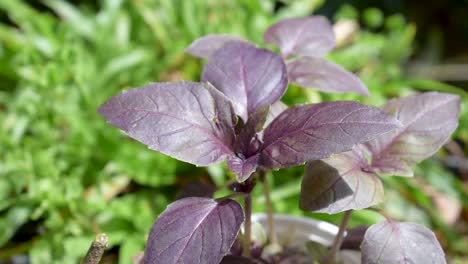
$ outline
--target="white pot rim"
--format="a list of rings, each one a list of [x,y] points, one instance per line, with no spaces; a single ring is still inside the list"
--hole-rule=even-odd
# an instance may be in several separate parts
[[[274,214],[274,218],[279,238],[294,237],[294,244],[303,246],[307,241],[313,241],[329,247],[333,242],[334,238],[338,232],[339,227],[324,221],[318,220],[308,217],[283,214]],[[263,213],[254,213],[252,216],[252,223],[259,222],[265,229],[268,233],[267,214]]]

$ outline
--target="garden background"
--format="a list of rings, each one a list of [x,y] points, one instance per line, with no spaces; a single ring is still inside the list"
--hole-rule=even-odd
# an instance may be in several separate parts
[[[468,0],[431,1],[388,0],[384,1],[260,0],[132,0],[72,1],[50,0],[36,1],[0,0],[0,263],[79,263],[97,232],[105,232],[109,237],[109,247],[103,263],[130,263],[130,257],[143,249],[148,231],[159,213],[194,179],[202,178],[204,184],[220,184],[234,176],[227,173],[225,163],[202,169],[180,162],[148,149],[107,124],[96,110],[104,101],[124,89],[141,86],[152,81],[199,80],[203,62],[184,53],[184,49],[196,38],[211,33],[237,34],[263,47],[262,33],[268,26],[282,18],[318,14],[327,16],[335,25],[339,46],[328,57],[358,74],[369,88],[372,96],[366,97],[350,94],[326,94],[291,86],[283,100],[289,104],[335,100],[358,100],[378,107],[390,98],[404,96],[420,91],[441,91],[461,95],[462,101],[460,124],[451,141],[434,157],[417,166],[415,178],[385,177],[385,201],[379,207],[398,220],[419,222],[433,229],[453,263],[468,263]],[[297,209],[302,168],[293,168],[274,173],[271,182],[275,212],[304,215],[337,223],[342,216],[306,213]],[[352,214],[351,226],[378,222],[383,218],[373,211],[363,210]],[[264,211],[262,197],[258,192],[254,199],[254,212]]]

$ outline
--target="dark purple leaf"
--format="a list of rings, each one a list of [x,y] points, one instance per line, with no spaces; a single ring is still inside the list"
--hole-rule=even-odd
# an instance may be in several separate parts
[[[228,166],[231,171],[236,174],[238,181],[242,182],[249,178],[257,169],[259,155],[257,153],[261,145],[261,143],[257,135],[257,133],[263,130],[263,127],[269,112],[269,105],[258,110],[250,116],[246,124],[240,123],[239,133],[236,141],[235,148],[236,156],[232,156],[228,158]]]
[[[249,178],[249,179],[243,182],[236,182],[232,183],[227,187],[234,192],[247,193],[251,193],[256,184],[256,179],[254,178]]]
[[[219,162],[232,155],[235,138],[234,125],[236,121],[236,117],[228,99],[208,84],[189,82],[179,82],[177,83],[153,83],[142,88],[132,89],[113,97],[100,108],[99,112],[113,125],[123,130],[131,137],[147,145],[152,149],[193,164],[203,166]]]
[[[397,128],[399,124],[397,120],[377,108],[350,101],[338,101],[292,107],[283,112],[265,129],[263,137],[264,144],[260,156],[260,165],[273,169],[298,165],[308,161],[326,158],[332,154],[347,151],[357,144],[365,142]]]
[[[202,76],[202,81],[209,82],[228,97],[233,103],[234,108],[237,114],[246,122],[250,114],[255,113],[258,109],[272,104],[279,100],[285,92],[287,87],[287,76],[286,67],[282,59],[277,55],[270,51],[264,49],[260,49],[250,44],[243,42],[229,42],[220,49],[215,52],[208,64],[205,65]]]
[[[200,181],[192,181],[184,186],[181,191],[177,196],[177,199],[181,199],[189,197],[203,197],[212,198],[214,194],[216,191],[216,186],[213,184],[207,183]]]
[[[371,226],[367,231],[365,235],[364,240],[361,246],[362,254],[362,264],[385,264],[428,263],[439,264],[446,263],[444,253],[433,232],[423,226],[414,223],[406,222],[396,222],[392,220],[388,220]]]
[[[261,108],[251,115],[250,116],[246,124],[241,125],[239,134],[238,134],[235,146],[235,151],[245,157],[249,157],[257,153],[260,143],[256,137],[257,133],[263,130],[266,121],[268,116],[270,107],[266,106]]]
[[[303,87],[313,88],[325,92],[333,92],[338,93],[353,92],[367,96],[369,93],[367,88],[356,75],[355,75],[338,65],[325,59],[316,57],[302,57],[292,61],[287,64],[289,80]]]
[[[260,263],[252,259],[246,257],[240,256],[226,255],[222,260],[220,264],[255,264]]]
[[[230,255],[237,256],[241,256],[242,252],[242,243],[241,238],[242,237],[238,236],[232,245],[228,256]]]
[[[366,166],[367,162],[358,152],[352,151],[334,155],[325,160],[308,162],[305,168],[305,175],[301,185],[300,202],[300,207],[302,210],[334,214],[345,211],[354,209],[354,210],[366,208],[381,202],[383,198],[383,186],[379,178],[374,173],[367,173],[361,170],[362,167]]]
[[[394,116],[402,123],[402,127],[365,144],[367,148],[372,155],[372,165],[371,170],[386,175],[412,175],[409,166],[419,162],[431,156],[449,139],[451,134],[458,125],[458,119],[460,108],[460,101],[459,97],[454,95],[434,92],[431,92],[389,101],[383,108],[384,111]]]
[[[265,42],[273,44],[279,47],[282,53],[285,58],[290,55],[323,56],[335,47],[335,36],[331,24],[325,17],[319,16],[310,16],[312,17],[293,18],[283,20],[273,25],[265,32],[264,37]]]
[[[235,174],[236,174],[237,181],[242,182],[246,180],[256,171],[258,164],[259,155],[257,154],[248,158],[241,158],[234,156],[229,157],[228,160],[228,166],[229,170]]]
[[[144,255],[144,264],[163,263],[167,264],[186,263],[216,264],[220,263],[225,254],[229,252],[231,246],[235,240],[241,225],[244,220],[243,212],[241,207],[236,201],[230,200],[224,200],[220,202],[207,198],[186,198],[177,201],[169,205],[165,211],[160,215],[150,232]]]
[[[353,250],[360,250],[360,247],[364,238],[364,236],[369,226],[365,225],[361,225],[354,228],[347,230],[346,234],[344,238],[340,249],[342,250],[346,249]]]
[[[186,50],[186,52],[196,57],[208,59],[212,56],[215,51],[222,47],[229,42],[234,41],[244,41],[240,38],[232,35],[220,34],[210,34],[197,39],[191,43],[189,47]]]

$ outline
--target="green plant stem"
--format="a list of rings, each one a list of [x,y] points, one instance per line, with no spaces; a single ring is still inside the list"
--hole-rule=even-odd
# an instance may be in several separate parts
[[[227,188],[229,188],[230,185],[236,183],[237,181],[237,179],[231,179],[225,182],[225,183],[221,185],[216,187],[216,190],[221,190]]]
[[[102,234],[98,234],[90,247],[82,263],[85,264],[98,264],[100,261],[105,250],[107,246],[108,240],[108,238],[106,234],[100,233]]]
[[[261,170],[260,169],[259,175],[263,185],[263,188],[265,200],[267,215],[267,220],[269,232],[270,240],[270,244],[278,244],[278,242],[276,228],[273,216],[273,208],[270,195],[270,190],[268,182],[265,171]]]
[[[252,200],[251,193],[247,193],[244,197],[244,209],[245,215],[244,230],[243,251],[242,255],[246,257],[250,257],[251,241],[251,224],[252,204]]]
[[[349,211],[345,211],[344,215],[341,221],[339,228],[339,230],[336,236],[331,249],[327,260],[327,264],[335,264],[336,254],[340,248],[344,237],[344,234],[352,212],[352,210],[347,210]]]

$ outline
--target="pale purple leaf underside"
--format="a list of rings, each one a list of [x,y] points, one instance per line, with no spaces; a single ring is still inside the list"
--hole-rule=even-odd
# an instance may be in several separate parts
[[[210,34],[199,38],[192,42],[186,50],[186,52],[196,57],[208,59],[213,55],[215,51],[219,49],[229,42],[234,41],[244,41],[240,37],[224,34]]]
[[[414,174],[412,169],[410,165],[406,161],[402,160],[397,156],[387,156],[378,158],[372,160],[372,164],[367,166],[367,171],[375,173],[381,176],[397,176],[412,177]]]
[[[305,171],[305,175],[301,185],[300,202],[300,208],[307,211],[319,212],[333,214],[349,210],[357,210],[369,207],[382,201],[384,192],[382,183],[378,177],[374,174],[365,172],[361,168],[366,166],[367,161],[356,150],[333,155],[329,158],[319,161],[313,161],[306,164]]]
[[[264,35],[265,42],[275,45],[280,48],[283,57],[287,57],[290,55],[300,55],[318,57],[324,56],[335,47],[335,36],[331,24],[325,17],[319,16],[310,16],[312,17],[292,18],[283,20],[275,24],[268,28]]]
[[[228,43],[214,53],[210,61],[205,65],[202,76],[202,81],[211,83],[232,101],[235,111],[244,121],[248,120],[249,115],[261,108],[272,104],[276,102],[282,97],[286,90],[287,86],[287,76],[286,67],[281,57],[268,50],[258,48],[245,42],[241,42],[237,41]]]
[[[289,80],[303,87],[312,88],[325,92],[332,92],[339,93],[354,92],[363,95],[368,96],[369,92],[367,88],[357,76],[336,64],[323,58],[315,57],[302,57],[287,63]]]
[[[362,253],[362,264],[417,264],[421,263],[428,264],[446,264],[444,253],[433,232],[421,225],[408,222],[397,222],[392,220],[389,220],[373,225],[367,230],[361,247]]]
[[[281,101],[278,101],[271,105],[270,110],[268,114],[265,122],[264,127],[266,127],[278,116],[289,107]]]
[[[438,151],[441,146],[446,143],[452,133],[457,127],[460,108],[460,100],[458,96],[443,93],[433,92],[410,96],[400,99],[395,99],[388,102],[382,109],[389,114],[394,116],[402,123],[402,127],[365,144],[365,145],[372,157],[372,170],[382,174],[392,174],[411,175],[408,167],[421,161],[431,156]]]
[[[227,157],[233,155],[233,147],[235,139],[234,127],[236,122],[236,118],[229,100],[214,88],[207,84],[188,82],[180,82],[176,83],[154,83],[141,88],[127,90],[112,98],[99,108],[99,112],[113,125],[123,130],[131,137],[147,145],[152,149],[196,165],[204,166],[222,161]]]
[[[398,121],[377,108],[350,101],[338,101],[292,107],[283,112],[265,129],[263,137],[263,144],[259,162],[264,167],[272,169],[288,167],[298,165],[308,161],[326,158],[332,154],[347,151],[357,144],[365,142],[395,129],[400,125]]]
[[[233,200],[225,200],[218,202],[212,199],[206,198],[197,198],[193,197],[179,200],[169,205],[165,211],[160,215],[150,232],[144,255],[144,263],[149,264],[155,264],[159,263],[170,264],[184,263],[205,264],[218,264],[229,251],[236,238],[241,225],[244,220],[243,210],[239,204]]]

